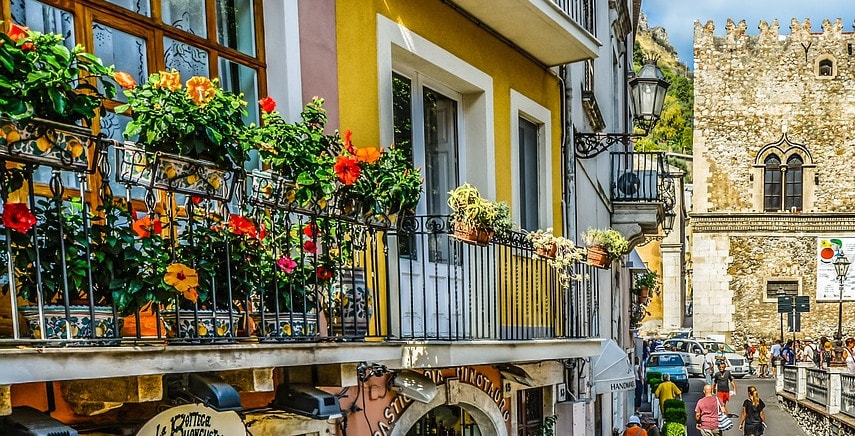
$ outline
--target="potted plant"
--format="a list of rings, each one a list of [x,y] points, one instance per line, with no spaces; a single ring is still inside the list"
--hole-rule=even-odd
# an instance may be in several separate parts
[[[475,187],[467,183],[450,191],[447,203],[452,210],[452,222],[454,230],[454,236],[463,241],[481,246],[486,246],[492,238],[495,232],[503,236],[512,230],[514,226],[510,216],[510,210],[505,202],[493,202],[483,198]]]
[[[336,159],[335,173],[341,184],[341,198],[344,202],[340,210],[346,215],[352,213],[360,223],[385,227],[390,227],[398,221],[398,214],[412,212],[418,202],[424,181],[419,171],[413,168],[412,159],[403,149],[392,144],[388,149],[373,147],[355,147],[351,141],[351,131],[344,131],[344,145],[341,153]]]
[[[629,251],[629,242],[617,231],[613,229],[598,229],[590,228],[583,233],[582,237],[587,248],[587,255],[588,263],[594,266],[602,268],[608,268],[612,260],[618,258]]]
[[[3,214],[3,221],[9,232],[15,286],[18,296],[31,304],[18,307],[28,324],[32,336],[38,339],[104,338],[116,335],[116,323],[112,308],[112,296],[106,288],[90,285],[93,274],[93,259],[86,256],[92,248],[84,232],[84,220],[82,204],[78,198],[64,203],[59,198],[39,200],[31,212],[25,203],[5,203]],[[37,227],[38,237],[35,236],[33,227]]]
[[[334,173],[335,157],[341,148],[341,141],[337,133],[328,135],[323,132],[327,121],[322,99],[316,98],[307,104],[301,114],[302,122],[288,123],[275,108],[276,103],[270,96],[260,100],[262,122],[260,126],[250,125],[242,134],[241,142],[246,150],[257,149],[262,163],[269,171],[249,174],[250,186],[250,199],[253,203],[311,214],[326,213],[336,191],[336,178]]]
[[[240,171],[247,158],[247,152],[239,142],[245,128],[242,117],[248,113],[242,95],[223,90],[217,80],[199,76],[190,77],[183,86],[179,73],[174,70],[170,72],[161,71],[150,75],[143,85],[122,82],[128,102],[115,108],[116,113],[128,113],[132,118],[122,134],[127,139],[137,138],[147,156],[139,159],[145,162],[152,180],[141,180],[160,188],[191,195],[197,195],[226,200],[230,198],[232,184],[235,178],[234,171]],[[136,149],[127,153],[138,153]],[[118,159],[122,163],[128,159]]]
[[[663,411],[662,415],[664,423],[662,430],[662,434],[665,436],[685,436],[687,433],[686,425],[687,417],[687,413],[684,402],[679,399],[669,399],[664,402],[662,406]]]
[[[536,256],[546,259],[549,265],[556,269],[560,281],[564,289],[569,288],[572,280],[580,278],[574,271],[574,265],[584,257],[584,251],[576,246],[574,242],[561,236],[555,236],[551,227],[546,230],[540,229],[536,231],[526,234],[526,239],[530,241],[534,247]]]
[[[7,33],[0,33],[0,96],[0,155],[4,160],[42,164],[73,170],[91,170],[92,152],[98,141],[88,128],[96,114],[103,113],[102,100],[104,96],[111,98],[116,94],[115,85],[109,79],[113,74],[113,68],[104,66],[100,59],[86,52],[80,44],[70,50],[65,46],[63,37],[56,34],[43,34],[15,24],[9,24]],[[84,121],[84,128],[74,125],[79,121]]]
[[[635,274],[634,279],[634,285],[633,289],[642,301],[646,300],[649,296],[649,293],[651,289],[655,290],[658,283],[658,275],[652,271],[647,271],[647,272]]]

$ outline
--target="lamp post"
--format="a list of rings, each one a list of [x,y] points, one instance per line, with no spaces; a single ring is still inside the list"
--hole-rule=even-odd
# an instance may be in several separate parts
[[[850,262],[841,249],[840,253],[833,262],[839,283],[839,301],[838,322],[837,331],[835,335],[835,341],[834,354],[831,366],[845,366],[843,354],[844,348],[843,348],[842,325],[843,302],[844,282],[850,266]]]

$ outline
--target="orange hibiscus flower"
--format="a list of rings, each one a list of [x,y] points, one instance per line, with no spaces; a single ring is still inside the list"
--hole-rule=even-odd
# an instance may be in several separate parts
[[[205,77],[195,76],[188,80],[186,84],[187,88],[187,92],[191,100],[199,106],[204,106],[215,97],[216,90],[211,80]]]
[[[360,175],[360,168],[356,159],[352,157],[344,156],[338,156],[334,168],[336,175],[341,182],[346,185],[352,185],[357,181]]]
[[[180,77],[180,73],[175,70],[171,72],[160,71],[159,73],[160,79],[155,85],[156,88],[165,88],[171,91],[175,91],[181,88]]]
[[[146,216],[133,222],[132,227],[136,234],[141,238],[146,238],[152,235],[159,235],[162,231],[162,224],[160,218],[155,218],[151,215],[146,215]]]
[[[367,163],[372,164],[376,162],[381,156],[382,151],[376,147],[364,147],[362,148],[357,148],[355,151],[355,155],[358,161]]]
[[[114,72],[114,79],[122,88],[127,89],[133,89],[138,85],[134,79],[129,73],[125,72]]]
[[[257,237],[257,231],[255,226],[251,220],[239,215],[230,215],[228,226],[230,232],[236,235],[246,235],[254,238]]]
[[[196,302],[198,298],[198,294],[196,290],[198,286],[198,274],[195,270],[181,263],[173,263],[168,267],[163,279],[164,283],[174,288],[186,298],[191,301]]]

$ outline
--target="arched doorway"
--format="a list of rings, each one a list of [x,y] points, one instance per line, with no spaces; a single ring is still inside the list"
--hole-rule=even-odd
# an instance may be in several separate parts
[[[482,391],[470,385],[462,383],[452,379],[447,381],[444,387],[440,389],[434,400],[428,403],[413,402],[400,417],[389,436],[406,436],[409,430],[425,415],[442,406],[456,406],[461,408],[472,417],[482,435],[509,436],[501,411],[490,397]]]

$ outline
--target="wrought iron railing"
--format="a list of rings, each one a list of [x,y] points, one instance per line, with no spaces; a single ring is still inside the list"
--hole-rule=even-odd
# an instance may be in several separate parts
[[[611,195],[612,201],[630,202],[661,202],[666,214],[673,211],[676,201],[675,183],[666,165],[665,157],[663,152],[611,152],[611,159],[612,176],[611,181]]]
[[[262,342],[352,340],[374,337],[387,340],[510,340],[580,338],[597,334],[596,275],[586,263],[572,266],[579,279],[564,287],[547,261],[536,256],[530,243],[519,232],[496,238],[484,248],[454,239],[448,216],[400,217],[393,226],[367,225],[329,213],[319,216],[297,213],[248,194],[245,182],[239,178],[232,199],[182,193],[131,177],[118,177],[122,159],[112,160],[114,144],[104,142],[102,150],[94,150],[96,188],[90,188],[88,172],[54,168],[47,188],[33,182],[34,162],[13,170],[0,165],[0,189],[20,197],[4,196],[4,214],[12,210],[11,203],[19,202],[36,213],[33,228],[5,225],[0,260],[5,264],[6,296],[11,305],[10,324],[0,327],[0,342],[42,345],[114,345],[143,342],[216,343],[248,338]],[[73,191],[62,186],[70,171],[80,180]],[[126,198],[114,198],[112,189],[121,187]],[[26,314],[29,320],[19,323],[17,313]],[[48,306],[57,306],[57,314],[47,314]],[[194,169],[186,178],[199,182]],[[26,223],[26,213],[16,218]]]

